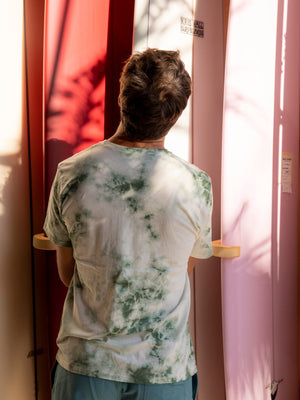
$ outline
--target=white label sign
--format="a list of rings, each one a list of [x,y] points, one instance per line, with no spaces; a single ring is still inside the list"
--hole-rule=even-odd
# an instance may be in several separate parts
[[[292,193],[292,179],[293,159],[293,155],[294,154],[285,152],[283,153],[282,154],[282,192],[285,193]]]

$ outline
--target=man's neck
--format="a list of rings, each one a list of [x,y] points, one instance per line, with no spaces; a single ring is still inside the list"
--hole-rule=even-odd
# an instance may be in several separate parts
[[[163,137],[159,139],[154,140],[136,141],[131,141],[127,139],[126,140],[126,135],[123,130],[121,125],[119,127],[114,135],[107,140],[109,141],[116,144],[128,147],[144,148],[153,149],[164,149],[164,145],[165,137]]]

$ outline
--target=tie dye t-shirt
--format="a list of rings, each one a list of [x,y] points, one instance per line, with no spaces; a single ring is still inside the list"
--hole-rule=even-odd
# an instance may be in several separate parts
[[[52,186],[44,228],[47,235],[56,245],[73,247],[75,263],[74,274],[66,297],[57,341],[58,345],[57,361],[66,369],[75,373],[112,380],[144,384],[149,383],[169,383],[184,380],[196,373],[196,365],[188,327],[188,320],[190,304],[190,289],[187,271],[187,261],[190,255],[197,258],[207,258],[211,256],[211,217],[212,201],[211,182],[207,174],[164,149],[129,148],[104,141],[60,163]]]

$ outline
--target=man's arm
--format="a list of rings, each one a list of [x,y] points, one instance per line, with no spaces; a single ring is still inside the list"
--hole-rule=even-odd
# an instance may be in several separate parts
[[[71,247],[66,247],[56,246],[56,255],[58,271],[59,276],[64,285],[68,287],[69,286],[73,276],[74,270],[75,261],[73,257],[73,248]]]
[[[196,265],[197,261],[199,261],[199,259],[193,257],[189,257],[188,264],[188,272],[189,276],[191,274],[193,270]]]

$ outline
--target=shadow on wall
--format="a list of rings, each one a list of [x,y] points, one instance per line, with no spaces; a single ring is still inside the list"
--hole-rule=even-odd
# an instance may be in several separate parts
[[[56,82],[47,106],[46,113],[46,140],[55,139],[69,143],[73,149],[73,153],[75,153],[104,138],[99,135],[104,129],[104,120],[100,118],[104,115],[104,99],[101,92],[103,90],[101,86],[105,75],[105,60],[98,60],[92,65],[79,73],[75,76]]]
[[[46,109],[46,169],[47,173],[46,186],[46,198],[48,199],[50,189],[58,163],[76,153],[104,139],[104,115],[105,99],[103,95],[103,82],[105,75],[105,60],[99,60],[92,65],[79,73],[75,76],[60,81],[56,81]]]

